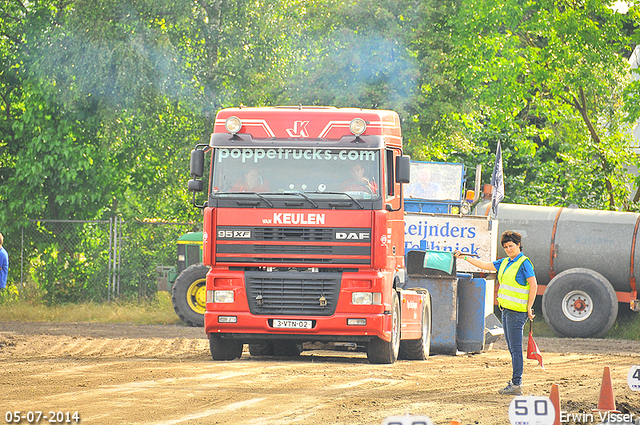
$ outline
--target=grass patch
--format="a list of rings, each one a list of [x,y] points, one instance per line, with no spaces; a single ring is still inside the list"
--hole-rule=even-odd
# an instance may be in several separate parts
[[[632,340],[640,340],[640,313],[637,313],[630,310],[628,304],[622,302],[619,306],[619,310],[618,317],[611,330],[605,334],[604,338]]]
[[[630,310],[628,303],[620,303],[618,317],[612,328],[601,338],[606,339],[640,340],[640,313],[636,313]],[[534,312],[536,316],[534,320],[533,330],[534,336],[545,337],[560,337],[547,323],[542,314],[542,310],[539,299],[534,305]],[[493,313],[501,320],[501,311],[496,307]],[[529,328],[528,321],[524,329],[524,334],[528,336]]]
[[[0,305],[0,316],[5,320],[21,321],[68,322],[124,323],[147,324],[183,324],[174,311],[169,293],[165,292],[158,292],[154,299],[125,301],[118,300],[108,303],[96,303],[92,302],[75,304],[62,304],[50,306],[40,303],[35,304],[22,300],[16,300],[6,301]]]
[[[640,314],[632,312],[628,307],[628,304],[621,304],[618,317],[612,328],[601,338],[606,339],[640,340]],[[537,314],[534,323],[534,335],[544,337],[560,337],[545,321],[541,314]],[[528,334],[528,324],[525,327],[526,334]]]

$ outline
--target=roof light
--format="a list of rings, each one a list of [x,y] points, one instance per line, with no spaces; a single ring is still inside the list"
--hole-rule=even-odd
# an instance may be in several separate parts
[[[242,123],[239,118],[235,116],[228,117],[225,123],[226,130],[230,133],[234,135],[240,131],[242,127]]]
[[[365,132],[366,128],[366,123],[363,119],[359,118],[356,118],[351,121],[349,126],[350,130],[355,136],[359,136]]]

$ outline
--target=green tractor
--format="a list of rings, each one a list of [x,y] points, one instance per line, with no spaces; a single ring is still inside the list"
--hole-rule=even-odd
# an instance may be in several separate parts
[[[177,269],[173,266],[157,266],[158,275],[157,280],[159,291],[170,291],[172,295],[172,302],[175,310],[180,319],[191,326],[204,326],[204,315],[206,304],[206,275],[209,269],[202,262],[202,232],[192,232],[181,236],[177,241]]]

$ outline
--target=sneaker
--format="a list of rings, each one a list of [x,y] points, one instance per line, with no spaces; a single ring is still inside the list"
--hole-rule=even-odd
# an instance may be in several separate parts
[[[521,395],[522,393],[521,386],[519,385],[513,385],[511,381],[509,381],[507,385],[504,389],[499,390],[498,393],[502,395]]]

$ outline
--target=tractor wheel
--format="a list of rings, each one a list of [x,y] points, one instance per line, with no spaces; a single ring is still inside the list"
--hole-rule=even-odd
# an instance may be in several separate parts
[[[614,288],[604,276],[592,270],[584,268],[575,268],[564,271],[553,278],[543,294],[542,309],[545,320],[558,334],[568,337],[600,337],[610,330],[616,320],[618,311],[618,302]]]
[[[206,275],[209,268],[201,264],[194,264],[185,269],[178,277],[175,282],[172,289],[172,302],[175,310],[180,319],[191,326],[204,326],[204,315],[206,307]]]
[[[399,352],[400,342],[400,307],[397,293],[394,289],[392,297],[392,315],[391,319],[392,321],[391,340],[388,342],[383,340],[378,337],[374,337],[367,345],[367,357],[370,363],[375,364],[392,364],[397,360]]]

